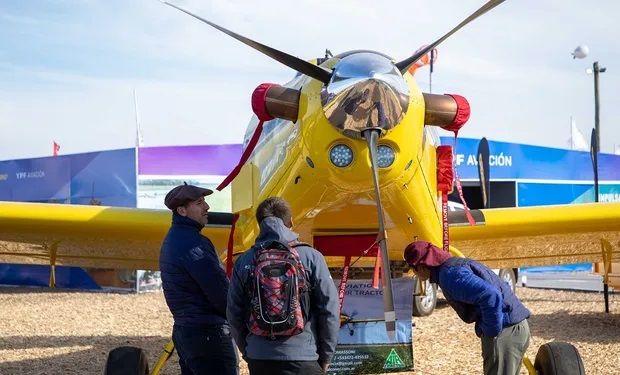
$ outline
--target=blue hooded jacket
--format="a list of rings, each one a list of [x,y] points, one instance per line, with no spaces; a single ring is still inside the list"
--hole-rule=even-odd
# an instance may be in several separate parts
[[[195,327],[226,323],[226,303],[228,287],[228,280],[211,241],[200,233],[204,226],[192,219],[173,213],[172,224],[162,244],[159,261],[163,288],[166,301],[174,318],[175,325]]]
[[[514,294],[506,282],[499,278],[492,270],[476,261],[466,258],[451,257],[439,266],[430,268],[430,281],[439,285],[447,301],[453,308],[462,320],[467,323],[475,322],[475,331],[478,336],[496,337],[503,328],[516,324],[530,317],[530,312],[519,300]]]
[[[322,254],[308,246],[295,246],[306,272],[311,288],[309,317],[302,332],[293,336],[272,338],[253,335],[247,327],[247,319],[250,309],[249,298],[245,292],[245,287],[257,248],[262,244],[278,240],[285,243],[297,240],[298,236],[284,225],[281,219],[274,217],[267,217],[260,224],[260,232],[254,246],[236,260],[228,296],[227,315],[235,341],[245,359],[291,361],[313,361],[317,360],[321,363],[329,363],[336,347],[339,325],[339,302],[336,289]]]

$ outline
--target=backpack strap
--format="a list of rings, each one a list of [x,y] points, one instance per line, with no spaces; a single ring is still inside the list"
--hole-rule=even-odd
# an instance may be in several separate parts
[[[270,241],[261,243],[260,246],[256,247],[257,250],[255,256],[259,256],[257,255],[263,250],[274,248],[279,248],[283,250],[289,247],[292,247],[290,243],[279,241],[281,240],[272,240]]]
[[[296,240],[292,240],[294,241],[291,241],[287,244],[291,247],[294,248],[302,246],[312,247],[313,246],[307,243]]]
[[[310,281],[310,277],[308,269],[304,266],[304,272],[303,276],[304,282],[304,286],[301,291],[300,296],[300,303],[304,320],[306,323],[312,318],[311,315],[311,293],[313,286]],[[288,243],[288,247],[295,248],[305,246],[312,248],[312,245],[298,240],[293,240]],[[301,259],[298,260],[301,262]]]

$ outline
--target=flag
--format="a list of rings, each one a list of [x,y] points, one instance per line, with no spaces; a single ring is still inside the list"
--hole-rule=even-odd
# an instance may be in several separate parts
[[[588,143],[584,136],[581,132],[577,127],[573,118],[571,116],[571,133],[570,142],[572,150],[576,150],[587,151],[589,148]]]
[[[438,55],[438,51],[435,47],[433,50],[428,53],[424,55],[416,62],[410,66],[408,70],[410,74],[414,75],[417,69],[426,65],[431,64],[431,66],[436,63]],[[427,47],[427,45],[424,45],[414,52],[414,54],[423,49]]]
[[[58,156],[58,154],[60,150],[60,145],[54,141],[53,142],[53,156]]]

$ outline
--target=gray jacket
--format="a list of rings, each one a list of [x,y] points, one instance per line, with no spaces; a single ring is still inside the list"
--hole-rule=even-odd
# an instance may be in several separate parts
[[[228,294],[227,315],[233,336],[242,354],[245,359],[293,361],[306,361],[317,360],[321,363],[330,363],[336,346],[339,328],[339,303],[337,291],[322,254],[308,246],[300,246],[296,247],[311,286],[310,307],[309,318],[304,327],[304,331],[295,336],[270,338],[251,334],[247,326],[247,318],[250,310],[249,299],[245,292],[245,283],[248,278],[249,266],[253,261],[257,247],[263,243],[279,240],[285,243],[299,239],[297,235],[285,226],[281,219],[267,216],[260,224],[260,233],[253,247],[244,253],[235,263]]]

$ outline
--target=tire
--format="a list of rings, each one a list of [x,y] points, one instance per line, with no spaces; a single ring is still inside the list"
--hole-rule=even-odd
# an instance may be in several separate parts
[[[414,295],[413,300],[413,310],[412,312],[413,316],[420,317],[427,316],[431,315],[435,308],[437,301],[437,285],[432,283],[431,284],[429,280],[425,281],[426,291],[425,295]],[[418,282],[416,277],[416,286]]]
[[[540,346],[535,361],[534,367],[540,375],[586,375],[581,357],[577,349],[571,344],[566,342],[554,341]]]
[[[149,368],[145,352],[141,349],[136,347],[125,346],[116,348],[110,351],[105,365],[104,375],[149,375]]]
[[[504,268],[499,270],[499,277],[509,285],[512,291],[512,292],[516,294],[516,285],[517,281],[515,273],[513,269],[509,268]]]

